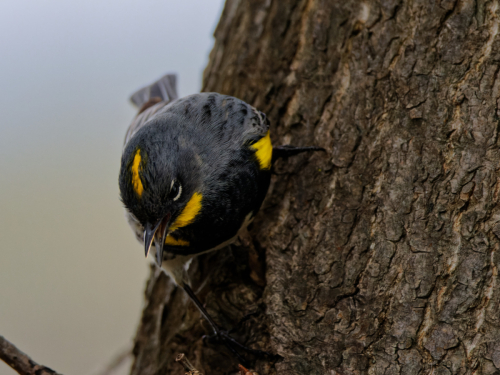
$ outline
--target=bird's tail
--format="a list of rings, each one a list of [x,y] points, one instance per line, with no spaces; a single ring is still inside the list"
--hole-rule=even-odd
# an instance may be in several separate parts
[[[169,102],[174,100],[178,98],[176,87],[176,82],[177,78],[175,74],[167,74],[161,78],[157,81],[150,85],[142,88],[135,92],[130,98],[131,102],[137,107],[140,108],[144,107],[146,103],[155,102],[159,102],[164,101]]]

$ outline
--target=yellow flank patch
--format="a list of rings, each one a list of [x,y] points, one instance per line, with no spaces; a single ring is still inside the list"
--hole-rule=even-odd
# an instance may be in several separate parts
[[[165,240],[165,245],[174,246],[189,246],[190,243],[189,242],[179,238],[180,239],[175,239],[173,236],[169,235],[168,234]]]
[[[181,213],[174,222],[169,228],[170,231],[173,231],[181,227],[184,227],[188,225],[193,222],[196,216],[201,210],[201,206],[202,195],[195,192],[188,202],[184,208]]]
[[[266,135],[257,142],[250,146],[256,150],[255,155],[260,165],[260,169],[270,169],[271,165],[272,157],[272,145],[270,137],[270,132],[268,131]]]
[[[134,190],[137,194],[140,198],[141,197],[144,189],[143,186],[142,182],[140,178],[139,172],[141,160],[141,156],[140,149],[137,149],[132,165],[131,169],[132,173],[132,183]]]

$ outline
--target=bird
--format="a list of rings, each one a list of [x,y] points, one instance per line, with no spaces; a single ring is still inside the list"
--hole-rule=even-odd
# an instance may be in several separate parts
[[[183,288],[212,328],[213,332],[238,359],[243,360],[239,350],[266,356],[267,352],[248,348],[235,340],[215,323],[191,288],[187,270],[192,259],[197,255],[222,248],[234,242],[238,235],[253,221],[266,195],[270,182],[272,165],[278,158],[291,156],[303,152],[325,150],[319,147],[273,146],[270,135],[270,122],[264,113],[238,98],[213,92],[200,93],[178,98],[175,74],[167,74],[155,82],[140,89],[131,96],[130,100],[138,109],[138,113],[127,130],[122,153],[119,177],[120,198],[125,208],[125,215],[138,241],[143,244],[146,257],[154,250],[155,263],[164,270],[178,286]]]

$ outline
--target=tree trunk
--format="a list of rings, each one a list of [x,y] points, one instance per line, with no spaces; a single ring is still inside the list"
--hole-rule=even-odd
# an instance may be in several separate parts
[[[248,313],[250,318],[237,327],[234,337],[282,356],[276,361],[258,361],[254,368],[261,374],[500,374],[500,287],[498,283],[500,221],[499,194],[500,190],[499,113],[500,68],[499,1],[467,0],[228,0],[215,34],[216,42],[205,72],[203,90],[238,96],[267,114],[271,122],[273,144],[319,145],[328,152],[303,155],[277,162],[268,195],[249,235],[231,248],[200,257],[192,265],[193,287],[223,327],[232,328]],[[205,374],[235,373],[238,363],[221,348],[204,345],[200,338],[207,330],[193,304],[162,274],[153,270],[146,292],[146,306],[136,339],[133,374],[184,374],[173,358],[182,351]]]

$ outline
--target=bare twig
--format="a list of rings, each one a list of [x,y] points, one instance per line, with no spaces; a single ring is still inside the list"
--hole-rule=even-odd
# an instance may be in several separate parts
[[[240,364],[238,365],[240,373],[239,375],[259,375],[258,373],[251,370],[246,369],[245,367]]]
[[[22,352],[16,347],[2,336],[0,336],[0,357],[4,362],[21,375],[61,375],[49,368],[38,364],[32,360],[29,356]]]
[[[189,372],[185,375],[204,375],[198,371],[190,362],[187,358],[183,352],[176,357],[176,361],[181,363],[186,371],[188,371]]]
[[[126,348],[113,358],[105,368],[100,371],[97,375],[108,375],[112,374],[123,365],[124,365],[125,361],[132,355],[132,349],[130,348]]]

